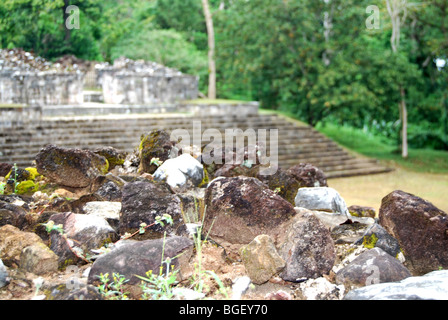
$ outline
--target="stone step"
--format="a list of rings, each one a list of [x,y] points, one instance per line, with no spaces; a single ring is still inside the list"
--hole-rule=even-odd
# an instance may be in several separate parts
[[[276,147],[278,151],[278,159],[280,167],[287,168],[293,165],[305,162],[314,164],[323,170],[329,177],[342,176],[364,174],[371,172],[385,172],[387,169],[368,159],[359,159],[350,154],[333,141],[313,128],[277,115],[253,115],[243,118],[232,116],[214,116],[192,117],[188,115],[173,114],[157,115],[138,115],[126,116],[76,117],[70,119],[64,118],[47,118],[43,121],[20,125],[10,128],[1,128],[0,133],[0,162],[16,163],[21,166],[28,166],[42,147],[50,143],[65,147],[93,149],[97,147],[110,146],[129,152],[138,147],[140,136],[154,129],[163,129],[169,132],[176,129],[187,129],[192,136],[193,121],[200,121],[202,132],[210,128],[219,129],[224,136],[225,129],[236,128],[244,131],[248,128],[257,129],[278,129],[278,140],[271,143],[269,132],[266,137],[267,157],[271,148]],[[209,141],[203,141],[204,146]]]

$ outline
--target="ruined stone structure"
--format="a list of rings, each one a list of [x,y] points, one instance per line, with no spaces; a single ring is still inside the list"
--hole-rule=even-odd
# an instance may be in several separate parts
[[[18,49],[12,50],[0,50],[0,104],[22,104],[32,106],[57,105],[64,105],[68,104],[75,105],[83,103],[83,73],[77,69],[65,70],[57,64],[53,64],[39,57],[34,57],[31,53]]]
[[[105,103],[117,104],[148,105],[159,103],[170,103],[185,100],[196,99],[198,96],[198,77],[190,75],[184,74],[177,70],[169,68],[153,62],[141,61],[135,61],[124,58],[120,58],[115,61],[113,66],[104,67],[98,70],[100,82],[101,82],[103,93]]]

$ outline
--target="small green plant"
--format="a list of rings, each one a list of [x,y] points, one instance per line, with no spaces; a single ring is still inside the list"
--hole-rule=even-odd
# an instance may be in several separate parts
[[[169,258],[164,259],[164,255],[166,238],[166,233],[165,231],[163,241],[162,256],[161,263],[158,274],[154,274],[152,269],[146,273],[146,278],[138,275],[135,276],[142,280],[141,287],[143,292],[142,299],[149,300],[171,300],[174,296],[173,286],[177,283],[177,276],[178,270],[174,270],[174,265],[171,265],[171,261],[177,257],[172,259],[168,257]],[[165,268],[165,273],[164,270],[164,266]]]
[[[62,235],[64,233],[63,226],[62,224],[55,225],[54,221],[50,220],[46,223],[41,223],[41,225],[45,227],[47,233],[50,234],[53,230],[56,231]]]
[[[170,267],[171,259],[169,258],[162,262],[165,266],[165,272],[163,272],[163,266],[161,266],[159,274],[154,274],[152,270],[146,273],[146,277],[136,276],[142,280],[141,286],[140,286],[143,292],[142,299],[147,300],[171,300],[174,296],[174,287],[177,283],[177,278],[178,270],[174,270],[174,266],[172,264]]]
[[[159,158],[152,158],[150,162],[150,165],[154,164],[155,165],[158,167],[162,164],[163,164],[163,160],[162,162]]]
[[[117,273],[113,273],[111,281],[109,278],[109,273],[104,274],[102,272],[98,277],[101,283],[98,287],[99,293],[109,300],[129,300],[128,296],[128,292],[124,292],[123,286],[128,280],[124,276]]]
[[[204,207],[204,214],[202,218],[201,224],[196,233],[193,234],[193,239],[195,246],[197,258],[197,262],[194,265],[194,271],[191,279],[192,283],[192,287],[196,292],[203,293],[207,292],[211,289],[207,285],[207,280],[212,278],[218,285],[219,289],[219,293],[223,295],[227,299],[229,298],[227,290],[222,282],[219,278],[214,271],[204,270],[202,265],[203,255],[203,246],[206,242],[208,238],[214,223],[213,221],[207,234],[203,240],[202,238],[202,234],[206,211],[207,207]]]
[[[19,184],[18,180],[17,182],[18,172],[18,168],[16,164],[15,162],[13,167],[14,169],[14,177],[13,181],[14,185],[13,183],[14,189],[14,194],[17,194],[17,188]]]
[[[18,168],[16,163],[15,162],[9,174],[5,177],[6,179],[6,183],[3,188],[3,192],[2,195],[4,193],[8,184],[12,185],[13,193],[13,194],[17,194],[19,182],[17,181],[18,175]]]
[[[123,240],[128,239],[138,234],[144,234],[146,231],[146,229],[155,225],[160,225],[164,228],[166,222],[170,225],[174,224],[173,223],[173,218],[168,214],[164,214],[161,216],[156,216],[155,218],[155,222],[151,224],[147,225],[146,223],[142,223],[139,225],[139,229],[135,232],[131,234],[129,233],[125,233],[121,238],[119,241]]]
[[[3,195],[4,195],[6,187],[6,183],[0,183],[0,194]]]

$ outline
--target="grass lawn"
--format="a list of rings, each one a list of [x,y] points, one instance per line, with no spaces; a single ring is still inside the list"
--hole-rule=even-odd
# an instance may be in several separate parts
[[[376,158],[386,165],[396,169],[391,173],[344,178],[329,179],[329,186],[336,189],[346,201],[349,206],[355,204],[374,207],[378,212],[383,197],[395,190],[401,190],[411,193],[431,202],[440,209],[448,213],[448,152],[422,149],[409,149],[409,158],[403,159],[399,153],[395,152],[396,147],[389,145],[377,137],[367,135],[361,130],[331,125],[317,129],[340,144],[351,150],[369,157]]]

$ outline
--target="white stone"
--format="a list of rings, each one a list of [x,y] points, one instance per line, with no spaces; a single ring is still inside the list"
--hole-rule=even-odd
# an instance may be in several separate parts
[[[347,206],[344,200],[336,190],[332,188],[328,187],[314,187],[310,188],[300,188],[295,198],[295,206],[304,208],[315,211],[320,211],[332,213],[336,213],[347,216],[347,217],[351,217],[348,210]]]
[[[345,289],[344,285],[336,285],[330,282],[326,279],[322,277],[317,278],[308,280],[299,284],[299,289],[303,297],[307,300],[337,299],[338,300],[342,299]]]
[[[89,215],[96,216],[106,219],[112,219],[119,220],[119,215],[122,207],[121,202],[96,201],[92,201],[85,204],[83,208],[84,212]]]
[[[165,181],[173,188],[186,186],[187,182],[191,182],[193,186],[198,186],[202,182],[204,175],[203,165],[196,159],[189,154],[185,153],[175,158],[166,160],[153,174],[154,180],[159,181]]]
[[[375,284],[350,291],[344,298],[344,300],[448,300],[448,270],[432,271],[424,276],[416,277],[409,277],[398,282],[394,282]]]
[[[174,300],[199,300],[205,298],[205,294],[200,292],[195,291],[191,289],[185,288],[174,288],[172,292],[173,292],[174,296]]]
[[[242,276],[244,277],[237,278],[234,282],[233,286],[232,287],[232,295],[231,300],[240,300],[242,296],[248,289],[251,283],[251,279],[247,276]]]
[[[94,216],[81,214],[75,214],[75,221],[73,229],[69,230],[67,234],[68,237],[74,237],[78,233],[82,232],[89,229],[89,232],[95,231],[95,235],[106,233],[115,233],[114,230],[104,218],[98,216]]]

